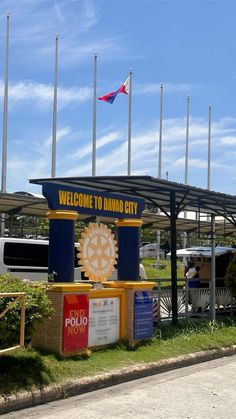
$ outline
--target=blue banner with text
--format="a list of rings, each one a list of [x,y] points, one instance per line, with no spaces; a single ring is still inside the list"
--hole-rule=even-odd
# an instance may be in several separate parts
[[[96,191],[75,187],[65,186],[62,184],[58,184],[47,182],[43,183],[43,194],[48,202],[49,209],[54,210],[71,210],[96,216],[102,216],[122,218],[140,218],[145,206],[145,200],[141,198],[132,197],[100,191]]]
[[[151,291],[136,291],[134,294],[134,339],[144,339],[151,338],[153,334],[153,299]]]

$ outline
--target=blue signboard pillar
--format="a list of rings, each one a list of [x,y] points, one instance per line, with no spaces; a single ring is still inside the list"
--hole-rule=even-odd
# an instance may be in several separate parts
[[[49,242],[48,265],[48,274],[53,277],[54,282],[74,282],[74,266],[75,250],[74,241],[75,243],[74,234],[74,225],[79,213],[75,211],[51,210],[46,214],[49,220]]]
[[[138,219],[120,219],[115,222],[116,226],[118,229],[118,259],[117,272],[118,280],[133,281],[139,281],[139,256],[140,234],[140,228],[142,224],[142,220]]]
[[[136,291],[134,293],[134,340],[143,339],[147,339],[152,337],[153,333],[153,296],[151,291],[148,290]]]

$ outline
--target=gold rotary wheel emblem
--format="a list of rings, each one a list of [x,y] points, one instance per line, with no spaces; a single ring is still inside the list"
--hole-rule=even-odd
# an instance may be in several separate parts
[[[114,269],[114,265],[116,264],[117,254],[117,243],[111,230],[105,224],[89,223],[89,226],[85,228],[81,235],[82,237],[79,241],[78,253],[77,256],[79,259],[79,265],[81,265],[81,269],[90,280],[97,281],[107,280]]]

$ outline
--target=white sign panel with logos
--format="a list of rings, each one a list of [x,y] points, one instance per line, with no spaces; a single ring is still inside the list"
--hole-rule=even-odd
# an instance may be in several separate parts
[[[118,341],[120,336],[120,301],[118,297],[113,298],[104,298],[90,299],[89,304],[89,331],[88,346],[90,347],[104,345],[114,343]]]

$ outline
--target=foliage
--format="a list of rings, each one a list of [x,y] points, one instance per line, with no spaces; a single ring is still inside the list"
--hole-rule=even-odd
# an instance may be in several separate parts
[[[30,341],[33,333],[33,324],[36,320],[40,322],[43,318],[47,318],[51,316],[53,310],[49,299],[46,294],[44,286],[39,284],[36,286],[31,284],[27,281],[16,278],[12,278],[8,275],[0,275],[0,292],[10,292],[14,293],[19,292],[25,292],[26,295],[25,328],[26,343]],[[0,320],[0,347],[9,347],[19,341],[20,319],[20,302],[17,302]],[[1,313],[14,298],[0,298],[0,312]]]
[[[38,238],[47,238],[49,233],[49,220],[44,217],[40,217],[20,215],[14,215],[13,217],[6,214],[5,223],[5,234],[13,237],[37,239]]]
[[[225,283],[226,287],[228,287],[233,297],[236,297],[236,254],[235,252],[229,264],[228,265],[225,277]]]
[[[75,224],[75,242],[79,242],[77,241],[79,240],[81,236],[81,232],[83,231],[85,227],[85,223],[82,221],[77,220]]]

